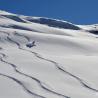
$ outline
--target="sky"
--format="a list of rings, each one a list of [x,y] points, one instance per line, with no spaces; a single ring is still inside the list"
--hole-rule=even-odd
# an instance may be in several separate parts
[[[36,16],[52,18],[59,19],[71,22],[75,24],[94,24],[98,23],[98,0],[0,0],[0,10],[2,10],[14,13],[16,14],[20,14],[30,16]]]

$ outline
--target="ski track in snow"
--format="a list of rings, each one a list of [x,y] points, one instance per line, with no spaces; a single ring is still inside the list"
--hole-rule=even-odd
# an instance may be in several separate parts
[[[42,36],[41,39],[44,39],[44,37],[50,38],[47,37],[49,33],[49,37],[53,37],[53,42],[56,38],[58,39],[61,41],[59,44],[57,43],[56,44],[60,45],[59,47],[63,46],[61,45],[60,44],[63,43],[61,44],[65,45],[63,41],[62,40],[61,42],[62,38],[66,37],[65,38],[64,40],[69,50],[71,44],[74,50],[70,50],[72,51],[80,49],[79,53],[82,51],[84,56],[85,51],[87,46],[89,49],[90,44],[91,44],[91,48],[93,47],[93,43],[97,43],[97,41],[95,41],[98,36],[90,33],[89,31],[93,30],[95,28],[91,25],[92,26],[78,26],[66,22],[70,27],[71,25],[73,26],[81,28],[79,30],[81,31],[75,31],[81,35],[77,34],[73,34],[75,33],[74,28],[70,31],[69,32],[67,28],[62,29],[60,34],[60,28],[56,27],[57,28],[47,25],[44,24],[44,25],[37,23],[38,24],[28,21],[28,18],[26,21],[26,17],[20,16],[18,16],[14,19],[11,19],[11,17],[5,17],[4,18],[2,14],[0,18],[0,42],[0,66],[1,64],[8,65],[6,66],[10,69],[11,67],[14,73],[15,73],[16,77],[14,77],[14,75],[10,74],[4,70],[4,73],[0,72],[0,77],[3,77],[11,80],[20,86],[22,89],[26,94],[32,96],[29,98],[52,98],[51,95],[54,98],[78,98],[79,94],[68,93],[73,91],[70,91],[66,92],[67,90],[63,92],[62,91],[64,90],[57,90],[54,85],[54,89],[49,83],[51,82],[52,83],[50,79],[48,84],[46,80],[45,82],[42,77],[39,78],[35,76],[33,76],[33,72],[32,70],[32,75],[22,70],[17,66],[23,66],[23,64],[22,63],[18,64],[8,59],[10,59],[10,55],[11,51],[9,50],[7,50],[6,46],[7,44],[9,49],[11,49],[11,47],[13,47],[20,52],[22,52],[26,54],[28,54],[35,57],[34,59],[38,59],[48,65],[49,63],[54,68],[53,71],[55,70],[61,77],[62,75],[65,80],[66,78],[66,76],[72,80],[70,81],[76,81],[74,82],[78,83],[79,87],[78,89],[81,91],[86,91],[91,93],[92,96],[94,95],[94,98],[97,98],[96,95],[98,94],[98,90],[96,86],[96,89],[94,84],[94,86],[89,83],[95,84],[91,81],[87,81],[83,79],[85,79],[85,74],[84,77],[78,76],[77,74],[73,73],[62,66],[68,66],[67,63],[61,64],[56,60],[51,59],[48,57],[44,57],[39,51],[35,50],[34,51],[32,46],[32,50],[26,47],[26,43],[24,42],[23,42],[23,46],[21,42],[16,39],[19,38],[23,41],[25,41],[28,43],[31,42],[34,37],[37,36],[35,39],[40,38],[39,36]],[[26,79],[31,79],[28,82],[29,85],[29,82],[33,84],[33,82],[36,83],[36,84],[39,89],[38,93],[35,88],[37,87],[34,85],[36,87],[31,86],[32,89],[29,88],[21,79],[17,78],[19,76],[20,76]],[[34,36],[33,38],[28,34],[17,32],[20,31],[22,32],[22,30],[29,33],[31,32],[32,34],[34,31]],[[86,93],[84,96],[82,92],[81,92],[80,97],[81,98],[88,98]],[[88,50],[90,51],[86,53],[92,52],[93,55],[93,52],[98,53],[96,52],[97,48],[94,50],[94,49]],[[26,22],[22,23],[20,22],[22,21],[15,21],[16,18],[22,20]],[[83,37],[86,39],[84,41],[81,45],[82,40],[83,42],[82,37]],[[41,45],[45,46],[43,44],[42,42],[40,46],[43,49]],[[39,47],[37,43],[35,47]],[[67,85],[66,82],[62,85]],[[89,42],[85,44],[83,43],[86,42],[86,41]],[[89,44],[88,44],[90,41],[92,43]],[[80,48],[83,48],[84,50],[84,51],[81,49]],[[48,44],[50,45],[52,41]],[[72,45],[73,43],[77,43],[73,45]],[[64,47],[63,47],[64,49],[68,49]],[[15,58],[17,54],[18,53],[15,54]],[[80,38],[80,40],[79,40],[78,35]],[[78,41],[79,41],[81,42],[79,44]],[[68,86],[70,89],[71,90],[70,86]],[[8,25],[6,25],[7,23],[8,21]],[[73,37],[77,37],[76,39]],[[31,62],[29,65],[31,66]],[[51,78],[52,79],[55,75]],[[31,18],[32,19],[34,20],[35,19]],[[4,20],[5,18],[6,22]],[[43,34],[41,33],[42,31],[43,33]],[[46,41],[44,40],[43,40],[41,41]],[[47,48],[48,46],[48,45],[46,46]],[[79,48],[75,48],[78,47],[80,47]],[[61,48],[60,48],[61,50],[63,49]],[[36,66],[35,70],[37,68]],[[74,88],[73,86],[72,90]],[[79,91],[75,92],[78,93],[78,92]],[[39,17],[38,20],[40,19]],[[96,30],[97,32],[97,27]],[[10,46],[13,45],[15,46]],[[93,98],[93,97],[92,97],[89,98]],[[27,24],[27,28],[26,26]],[[16,29],[15,27],[16,25]],[[8,28],[8,32],[7,30]],[[53,32],[53,36],[52,34]],[[68,39],[67,37],[68,35]],[[91,37],[91,41],[90,40]]]
[[[34,93],[34,92],[31,91],[26,87],[25,86],[22,82],[17,79],[7,75],[0,73],[0,76],[3,76],[7,78],[11,79],[17,83],[22,87],[23,87],[25,91],[33,96],[40,98],[46,98],[42,96]]]
[[[5,54],[1,53],[0,53],[3,57],[0,58],[1,61],[13,67],[15,71],[16,72],[20,74],[30,78],[36,81],[40,86],[40,87],[49,92],[56,95],[60,96],[64,98],[71,98],[67,96],[59,93],[52,90],[51,90],[43,85],[44,84],[46,83],[43,83],[38,79],[29,75],[26,74],[18,70],[17,65],[11,63],[4,60],[3,58],[7,57],[6,56]],[[20,49],[24,51],[27,51],[32,53],[37,57],[41,59],[45,60],[45,59],[39,56],[38,55],[40,54],[33,52],[32,52],[22,48],[21,47],[19,43],[13,40],[9,37],[10,35],[10,34],[6,32],[2,32],[8,35],[7,38],[7,39],[13,43],[15,43],[18,47]],[[40,95],[38,95],[28,90],[24,85],[23,83],[22,85],[22,82],[16,79],[6,75],[0,74],[1,75],[11,79],[15,81],[21,85],[27,92],[31,94],[39,97],[40,98],[46,98]],[[29,42],[29,38],[25,36],[25,37]],[[15,33],[15,35],[16,35],[16,34]]]
[[[84,81],[80,78],[67,71],[61,67],[58,63],[52,60],[50,60],[41,56],[39,53],[28,50],[25,49],[21,47],[21,45],[17,42],[10,38],[10,34],[6,32],[2,32],[6,34],[7,34],[7,39],[11,42],[17,45],[20,50],[21,48],[21,50],[29,52],[33,54],[38,58],[42,60],[44,60],[48,62],[53,63],[56,67],[56,68],[65,74],[67,74],[72,77],[79,81],[81,85],[82,85],[86,88],[95,92],[98,92],[98,90],[93,88],[86,84],[85,85],[85,81]],[[55,94],[59,96],[61,96],[65,98],[71,98],[67,96],[56,92],[51,90],[50,89],[43,86],[41,82],[41,81],[36,78],[21,72],[18,70],[17,65],[15,65],[4,60],[2,59],[5,57],[6,57],[6,55],[2,53],[0,53],[3,57],[3,58],[0,58],[1,61],[12,66],[16,72],[20,74],[30,78],[34,80],[45,90],[51,93]],[[44,96],[38,95],[30,91],[26,88],[24,84],[22,84],[22,82],[12,77],[6,75],[0,74],[1,75],[11,79],[15,81],[19,84],[29,93],[33,95],[37,96],[41,98],[46,98]],[[26,39],[29,43],[30,40],[27,36],[21,35],[15,32],[14,35],[16,36],[20,36],[26,38]],[[2,47],[1,48],[2,50]]]
[[[76,76],[71,73],[60,67],[58,63],[52,60],[50,60],[41,56],[40,54],[32,51],[28,51],[28,50],[22,48],[23,50],[33,53],[35,56],[43,60],[53,63],[57,68],[58,69],[62,72],[64,72],[64,73],[69,75],[76,79],[85,87],[89,89],[95,91],[93,92],[98,92],[98,90],[91,87],[84,83],[86,82],[84,81],[80,78]],[[26,36],[20,35],[17,33],[15,34],[21,36],[25,37],[28,41],[29,43],[30,39]],[[18,46],[20,50],[21,48],[20,47],[21,47],[19,43],[14,41],[14,44],[15,42]]]

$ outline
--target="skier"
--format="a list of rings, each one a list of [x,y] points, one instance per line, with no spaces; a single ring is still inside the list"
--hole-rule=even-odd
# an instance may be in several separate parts
[[[25,45],[30,48],[34,46],[36,46],[35,43],[35,41],[31,42],[30,42]]]

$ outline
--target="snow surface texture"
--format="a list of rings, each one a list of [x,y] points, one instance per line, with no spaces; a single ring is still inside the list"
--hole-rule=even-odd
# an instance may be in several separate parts
[[[39,17],[31,17],[19,15],[17,15],[2,11],[0,11],[0,98],[98,98],[98,26],[97,24],[93,25],[77,25],[64,21],[57,20]]]

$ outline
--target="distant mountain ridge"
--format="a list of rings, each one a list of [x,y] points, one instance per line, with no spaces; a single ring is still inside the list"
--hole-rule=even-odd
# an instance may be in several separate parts
[[[14,14],[4,11],[0,10],[0,17],[3,17],[14,20],[14,21],[19,22],[25,23],[30,22],[37,23],[45,25],[52,27],[60,28],[65,29],[80,30],[85,28],[85,26],[87,27],[88,29],[88,27],[95,30],[94,31],[97,31],[98,31],[97,28],[98,30],[98,25],[96,24],[90,25],[84,25],[84,26],[82,25],[76,25],[66,21],[55,19],[43,17],[36,17],[26,16]],[[92,33],[93,30],[91,31]],[[95,29],[96,27],[96,30]]]
[[[74,24],[64,21],[54,19],[42,17],[38,17],[34,18],[36,17],[29,17],[31,16],[27,17],[29,16],[22,17],[21,15],[12,14],[4,11],[0,11],[0,16],[2,16],[13,20],[18,22],[22,22],[25,23],[27,21],[31,22],[38,23],[50,26],[50,27],[54,27],[67,29],[80,30],[80,28],[79,27],[74,25]],[[26,20],[26,21],[25,22],[25,20]]]

